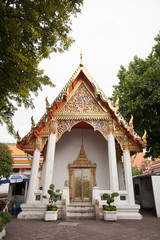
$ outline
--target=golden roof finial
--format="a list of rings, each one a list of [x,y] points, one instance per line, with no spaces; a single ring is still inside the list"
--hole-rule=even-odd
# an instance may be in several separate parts
[[[16,134],[17,140],[17,142],[20,142],[21,140],[21,138],[19,134],[19,132],[18,130]]]
[[[33,128],[35,127],[35,123],[32,115],[31,120],[31,125],[32,123],[31,128]]]
[[[83,67],[82,56],[82,50],[81,48],[80,57],[80,67]]]
[[[143,141],[146,145],[147,140],[146,142],[147,135],[147,131],[145,130],[144,130],[144,134],[142,138]]]
[[[133,127],[133,116],[132,114],[129,122],[129,125],[132,129]]]
[[[115,107],[118,111],[119,107],[119,98],[118,95],[115,103]]]
[[[48,97],[45,98],[46,104],[46,109],[50,108],[50,105],[48,101]]]

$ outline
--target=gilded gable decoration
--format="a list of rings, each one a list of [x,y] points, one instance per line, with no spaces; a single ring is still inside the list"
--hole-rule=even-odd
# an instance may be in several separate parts
[[[94,98],[90,93],[86,87],[83,82],[82,82],[75,93],[73,95],[63,108],[59,113],[60,114],[72,114],[74,113],[78,115],[79,114],[96,113],[104,113],[103,109],[100,106]]]
[[[108,122],[104,119],[81,119],[85,122],[89,124],[93,127],[95,131],[97,130],[101,132],[101,133],[107,141],[108,137]],[[80,122],[80,119],[70,119],[66,120],[58,120],[57,135],[56,141],[58,142],[62,135],[67,131],[69,131],[70,132],[73,126]]]

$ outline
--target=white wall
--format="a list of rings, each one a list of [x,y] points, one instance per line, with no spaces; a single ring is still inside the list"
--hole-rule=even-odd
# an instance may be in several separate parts
[[[65,180],[69,180],[69,176],[68,163],[73,163],[73,161],[77,158],[80,151],[82,138],[82,130],[80,129],[72,129],[71,132],[66,132],[59,141],[56,145],[55,159],[53,175],[53,184],[54,182],[56,188],[60,188],[61,190],[64,185]],[[92,130],[93,129],[85,129],[87,130],[83,130],[83,134],[84,148],[87,156],[90,161],[97,164],[96,175],[97,186],[99,186],[101,190],[102,189],[109,189],[109,176],[108,157],[107,142],[104,138],[100,132]]]
[[[151,176],[152,184],[153,188],[153,192],[155,204],[157,216],[158,217],[160,218],[160,176]]]

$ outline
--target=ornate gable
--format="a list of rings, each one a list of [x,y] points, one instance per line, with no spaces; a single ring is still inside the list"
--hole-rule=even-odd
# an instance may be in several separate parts
[[[81,121],[85,122],[89,124],[96,130],[100,131],[107,140],[109,130],[109,122],[114,122],[112,131],[113,131],[115,137],[123,149],[122,143],[125,136],[127,136],[131,140],[129,145],[133,150],[136,149],[136,144],[139,150],[146,146],[146,140],[139,136],[134,132],[133,126],[127,123],[120,113],[119,113],[117,105],[114,106],[110,100],[106,96],[83,65],[82,62],[65,86],[61,92],[51,105],[50,107],[48,103],[46,105],[46,111],[36,126],[32,127],[30,132],[21,140],[18,141],[18,147],[22,149],[26,148],[30,148],[31,143],[35,138],[40,137],[45,141],[49,134],[49,129],[48,129],[50,120],[54,118],[57,122],[57,136],[56,141],[58,141],[61,137],[65,131],[70,131],[72,127]]]
[[[87,88],[85,84],[81,81],[80,85],[78,87],[66,104],[65,104],[61,110],[54,114],[57,115],[71,115],[89,114],[104,114],[104,110],[102,108],[98,103],[95,98],[90,92]]]

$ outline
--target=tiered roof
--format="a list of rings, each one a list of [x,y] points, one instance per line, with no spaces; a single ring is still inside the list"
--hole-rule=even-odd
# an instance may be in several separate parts
[[[32,128],[30,132],[18,143],[18,147],[23,148],[24,145],[38,136],[41,131],[54,115],[55,112],[64,101],[67,101],[67,99],[71,93],[79,78],[82,78],[87,83],[94,95],[101,103],[111,114],[112,118],[118,123],[118,125],[122,127],[128,136],[130,138],[137,144],[141,147],[139,148],[144,148],[146,143],[146,141],[141,138],[134,130],[129,123],[128,124],[118,110],[117,106],[114,106],[110,99],[108,98],[102,90],[89,73],[82,63],[82,58],[80,64],[70,79],[57,97],[46,111],[34,128]]]

